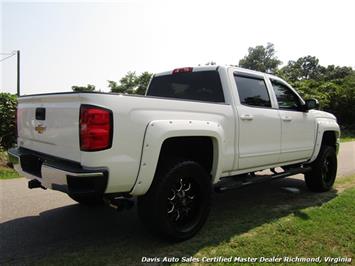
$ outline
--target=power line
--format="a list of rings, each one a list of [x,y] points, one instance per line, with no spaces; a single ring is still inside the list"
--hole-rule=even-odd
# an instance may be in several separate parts
[[[0,62],[1,62],[17,54],[15,53],[12,54],[6,57],[1,59]]]

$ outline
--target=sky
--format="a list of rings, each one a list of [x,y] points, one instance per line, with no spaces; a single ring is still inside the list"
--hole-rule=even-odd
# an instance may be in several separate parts
[[[355,67],[355,0],[267,0],[234,1],[230,0],[179,1],[142,1],[88,2],[13,2],[0,0],[0,53],[21,50],[21,94],[28,94],[67,91],[71,91],[71,86],[92,84],[102,91],[109,91],[107,79],[117,81],[129,71],[144,72],[160,72],[186,66],[194,66],[211,61],[221,65],[238,63],[247,53],[248,48],[273,42],[278,58],[285,64],[290,60],[296,60],[300,57],[310,55],[318,57],[322,66],[331,64]],[[16,56],[0,63],[0,74],[1,92],[16,93]]]

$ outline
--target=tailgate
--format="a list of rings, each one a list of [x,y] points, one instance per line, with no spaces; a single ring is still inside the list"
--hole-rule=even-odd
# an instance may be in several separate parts
[[[74,161],[80,162],[79,128],[80,94],[68,93],[66,94],[55,94],[31,96],[20,97],[18,101],[17,123],[18,131],[18,146],[26,148],[43,153]]]

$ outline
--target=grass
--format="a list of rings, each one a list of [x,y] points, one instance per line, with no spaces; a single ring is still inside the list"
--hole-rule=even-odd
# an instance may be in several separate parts
[[[0,180],[3,179],[8,179],[17,178],[21,177],[16,171],[11,168],[7,167],[0,166]]]
[[[355,209],[353,205],[355,196],[355,187],[347,190],[339,196],[320,207],[312,207],[304,209],[272,222],[256,228],[244,234],[234,236],[227,241],[219,245],[205,248],[197,252],[194,256],[199,257],[211,257],[211,254],[226,257],[237,257],[242,255],[244,257],[267,257],[271,258],[274,256],[281,257],[322,257],[324,262],[324,257],[353,257],[355,252],[355,226],[353,222],[355,215]]]
[[[346,142],[355,141],[355,130],[343,129],[341,132],[341,136],[340,141],[342,142]]]
[[[7,166],[8,159],[7,157],[7,153],[4,151],[0,151],[0,180],[3,179],[9,179],[16,178],[20,177],[18,173],[13,169]]]
[[[355,175],[339,179],[334,190],[319,194],[307,192],[303,182],[295,180],[293,186],[299,189],[299,193],[292,193],[282,190],[276,182],[274,187],[255,186],[235,193],[227,193],[215,195],[210,218],[201,232],[192,239],[181,243],[168,243],[152,237],[133,223],[127,228],[113,229],[108,227],[101,231],[111,230],[112,238],[104,241],[96,236],[94,243],[87,243],[83,246],[69,250],[64,248],[52,256],[36,261],[36,265],[133,265],[142,264],[142,257],[164,258],[165,256],[178,258],[189,257],[200,259],[204,257],[274,257],[316,257],[320,256],[323,261],[325,257],[354,257],[355,249],[355,226],[354,222],[355,212],[354,204],[355,192]],[[221,263],[197,263],[193,265],[221,265]],[[131,231],[129,237],[119,237],[126,231]],[[175,263],[181,265],[186,263]]]

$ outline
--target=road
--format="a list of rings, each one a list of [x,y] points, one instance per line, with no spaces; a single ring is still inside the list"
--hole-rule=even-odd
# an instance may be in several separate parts
[[[121,242],[134,241],[131,243],[143,242],[151,238],[142,227],[138,220],[135,209],[119,213],[106,206],[90,208],[78,205],[64,194],[56,191],[36,189],[31,190],[27,189],[27,181],[23,178],[8,180],[0,180],[0,198],[1,202],[0,217],[0,263],[21,264],[28,260],[44,257],[54,253],[59,254],[66,251],[74,251],[93,244],[104,245]],[[305,193],[308,193],[302,180],[298,180],[303,176],[294,176],[289,178],[267,184],[241,189],[237,194],[243,195],[236,199],[235,192],[226,196],[216,196],[212,208],[211,216],[217,216],[213,212],[225,204],[225,200],[249,202],[253,204],[258,201],[265,202],[264,197],[273,198],[268,195],[274,195],[277,199],[277,193],[288,187],[296,187]],[[339,156],[338,177],[355,174],[355,142],[341,143]],[[278,203],[273,201],[269,203],[275,207]]]

